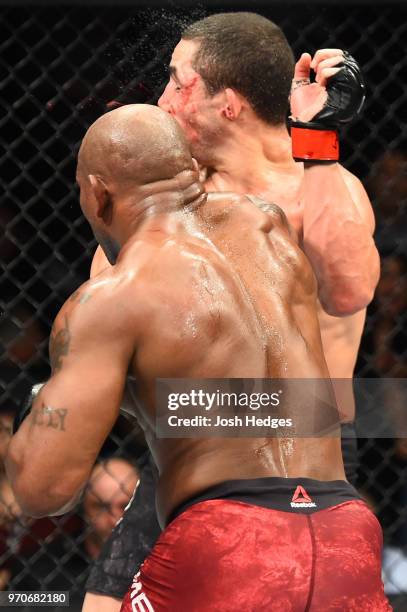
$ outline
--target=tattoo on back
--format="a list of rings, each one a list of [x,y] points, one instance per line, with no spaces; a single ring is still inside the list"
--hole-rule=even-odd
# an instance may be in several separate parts
[[[34,409],[32,412],[32,421],[33,425],[43,426],[48,427],[61,431],[65,431],[65,418],[68,410],[63,408],[60,409],[49,406],[43,406],[43,407]]]
[[[92,295],[91,293],[81,290],[83,289],[78,289],[73,293],[69,299],[70,299],[70,301],[76,302],[80,304],[84,304],[85,303],[89,300],[91,299]]]
[[[52,371],[57,373],[62,367],[62,359],[68,354],[70,346],[71,336],[67,317],[65,315],[65,320],[64,327],[57,332],[51,334],[50,343],[50,350],[49,348]]]

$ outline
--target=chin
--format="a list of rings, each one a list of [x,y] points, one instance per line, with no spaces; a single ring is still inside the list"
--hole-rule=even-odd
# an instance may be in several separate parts
[[[182,121],[174,115],[175,120],[176,119],[183,131],[189,146],[191,154],[198,162],[202,166],[210,166],[213,160],[211,159],[210,154],[213,144],[209,135],[196,129],[188,123]]]

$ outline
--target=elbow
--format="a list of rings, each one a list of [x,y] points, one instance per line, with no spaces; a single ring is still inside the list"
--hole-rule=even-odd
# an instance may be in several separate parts
[[[329,295],[324,294],[321,290],[319,297],[322,306],[326,313],[332,316],[339,317],[343,317],[352,315],[366,308],[372,300],[374,296],[374,287],[359,287],[353,289],[348,287],[340,291],[336,291]]]
[[[26,464],[25,460],[17,442],[16,436],[10,442],[5,460],[5,465],[6,473],[12,489],[15,499],[23,514],[30,517],[37,518],[41,518],[47,515],[47,502],[48,490],[45,494],[38,486],[38,478],[32,479]],[[33,487],[33,483],[37,483],[37,485]]]
[[[330,315],[338,317],[343,317],[352,315],[364,309],[370,304],[373,299],[380,274],[380,266],[379,257],[375,249],[374,257],[370,261],[370,267],[365,269],[364,273],[361,272],[354,276],[346,276],[340,277],[337,275],[332,279],[321,286],[319,292],[319,299],[324,310]]]
[[[17,487],[13,487],[13,491],[17,502],[20,508],[23,515],[29,517],[37,519],[49,516],[53,513],[45,503],[43,498],[38,499],[36,495],[28,494],[23,490]]]
[[[10,443],[5,461],[6,472],[16,500],[24,515],[35,518],[64,514],[73,508],[79,500],[87,480],[87,473],[70,470],[63,474],[55,473],[50,469],[46,474],[44,468],[37,465],[31,458],[21,451],[16,435]]]
[[[23,514],[33,518],[40,518],[63,514],[69,511],[76,503],[78,496],[70,492],[59,489],[47,489],[47,491],[42,491],[38,489],[34,492],[32,486],[27,486],[22,483],[14,483],[13,488],[14,494]]]
[[[8,456],[6,466],[9,480],[16,500],[24,515],[35,518],[43,518],[43,517],[63,514],[69,511],[78,502],[83,489],[76,483],[69,484],[68,479],[56,478],[55,482],[40,482],[38,476],[35,477],[29,469],[21,465],[18,472],[13,471],[12,459]]]

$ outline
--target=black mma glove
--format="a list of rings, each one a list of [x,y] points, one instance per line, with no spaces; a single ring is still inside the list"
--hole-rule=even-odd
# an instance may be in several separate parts
[[[291,132],[293,156],[295,160],[300,161],[333,162],[339,160],[339,146],[337,130],[342,125],[348,123],[360,113],[365,101],[365,86],[359,65],[356,61],[348,52],[343,51],[344,60],[339,64],[340,70],[329,79],[326,86],[327,98],[323,108],[308,122],[297,121],[295,117],[291,119]]]
[[[23,399],[21,403],[19,408],[14,417],[13,424],[13,435],[17,432],[21,424],[31,411],[32,405],[34,400],[39,393],[41,389],[45,383],[39,383],[34,385],[31,389]]]

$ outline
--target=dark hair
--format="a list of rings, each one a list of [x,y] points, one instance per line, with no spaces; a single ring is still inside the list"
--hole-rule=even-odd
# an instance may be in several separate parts
[[[182,39],[199,41],[200,45],[193,62],[193,67],[201,76],[211,96],[228,87],[235,90],[246,98],[258,116],[267,123],[276,125],[285,122],[288,106],[288,100],[294,68],[294,59],[292,51],[281,29],[271,21],[255,13],[239,12],[214,14],[190,25],[182,32]]]

